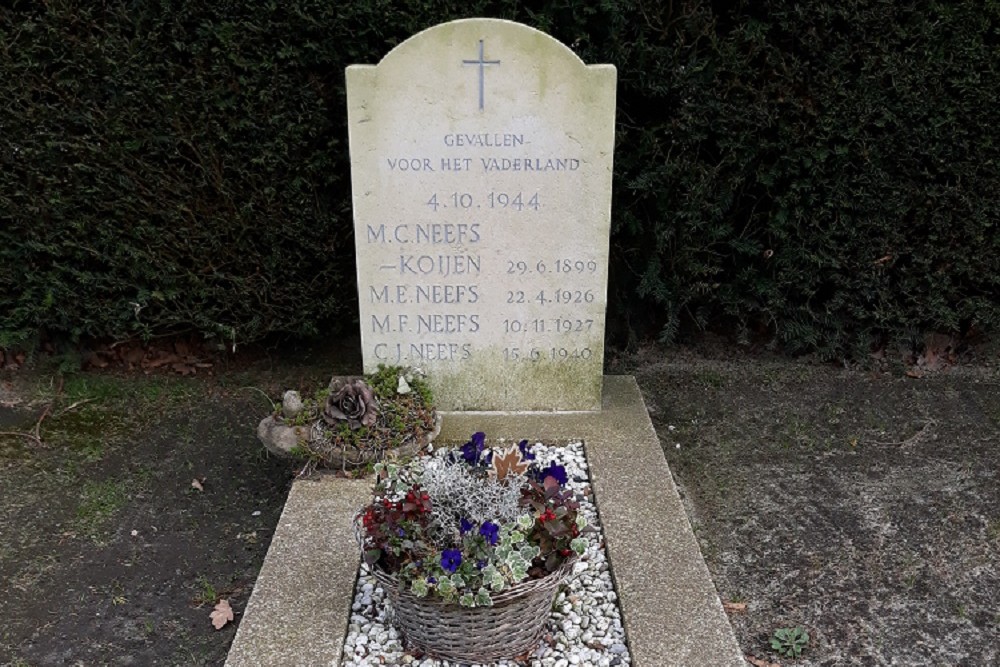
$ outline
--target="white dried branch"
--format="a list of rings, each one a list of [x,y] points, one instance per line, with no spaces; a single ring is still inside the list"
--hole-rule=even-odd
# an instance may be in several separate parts
[[[431,529],[436,539],[442,539],[447,542],[457,540],[461,518],[479,525],[486,521],[501,524],[515,521],[521,512],[519,505],[522,487],[525,482],[524,475],[512,475],[502,481],[496,479],[461,462],[450,463],[442,458],[436,458],[427,463],[423,472],[421,485],[431,498]]]

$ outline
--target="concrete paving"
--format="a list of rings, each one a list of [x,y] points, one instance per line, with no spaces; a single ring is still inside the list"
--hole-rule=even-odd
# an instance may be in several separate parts
[[[707,570],[634,378],[626,376],[609,376],[604,379],[602,412],[579,413],[446,413],[439,442],[464,442],[474,431],[485,431],[488,438],[531,439],[553,442],[583,440],[632,660],[635,667],[733,667],[746,664]],[[338,665],[359,558],[351,529],[351,516],[366,501],[368,483],[326,478],[296,481],[226,663],[227,667],[283,665]]]
[[[294,483],[226,662],[226,667],[284,667],[292,665],[339,665],[359,563],[359,553],[352,527],[353,514],[369,500],[371,491],[369,481],[340,479],[324,475]]]

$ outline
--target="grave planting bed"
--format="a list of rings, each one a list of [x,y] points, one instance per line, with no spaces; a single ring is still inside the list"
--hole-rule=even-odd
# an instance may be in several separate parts
[[[459,443],[479,429],[497,440],[519,441],[525,434],[534,434],[537,441],[555,443],[580,438],[585,442],[590,483],[599,502],[604,541],[632,665],[649,666],[712,664],[721,667],[743,665],[743,659],[708,573],[633,377],[604,377],[601,412],[578,413],[446,413],[438,442]],[[342,664],[345,636],[349,628],[360,560],[351,518],[370,498],[370,487],[366,481],[323,478],[295,482],[226,664],[231,667],[301,664]]]
[[[564,447],[546,447],[538,443],[532,449],[542,462],[552,460],[565,466],[569,477],[567,487],[575,492],[580,503],[579,512],[596,531],[588,534],[588,549],[575,564],[571,575],[558,595],[541,645],[523,660],[498,662],[496,667],[508,667],[527,664],[536,667],[583,665],[606,667],[631,664],[615,590],[604,545],[604,538],[591,485],[583,443],[576,442]],[[343,666],[360,667],[393,664],[426,667],[452,667],[454,662],[420,657],[419,652],[408,651],[399,635],[390,623],[392,611],[386,602],[386,595],[366,565],[362,564],[355,588],[349,627],[344,643]]]

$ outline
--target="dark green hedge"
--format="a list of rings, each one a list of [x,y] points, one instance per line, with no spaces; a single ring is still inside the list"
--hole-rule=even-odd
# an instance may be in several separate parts
[[[996,2],[748,2],[714,13],[705,2],[687,16],[632,23],[634,48],[644,54],[642,66],[623,68],[625,119],[640,105],[635,94],[653,102],[646,113],[624,123],[619,145],[641,146],[635,159],[620,165],[617,245],[643,295],[658,304],[668,338],[685,321],[705,325],[721,319],[733,323],[744,336],[763,326],[791,349],[817,349],[831,356],[863,351],[872,343],[934,330],[958,333],[993,328],[1000,322],[1000,211],[996,100],[1000,92],[1000,5]],[[663,40],[657,41],[648,25],[662,26]]]
[[[333,55],[351,35],[347,26],[337,22],[335,3],[93,2],[20,3],[21,10],[2,10],[0,42],[6,48],[0,80],[3,227],[0,236],[0,347],[43,328],[76,336],[155,335],[194,330],[243,343],[274,331],[308,334],[346,310],[351,300],[351,243],[340,58]]]
[[[331,2],[327,0],[104,2],[7,2],[0,15],[0,345],[18,344],[43,331],[76,337],[146,336],[193,330],[242,343],[275,332],[310,334],[351,322],[355,301],[343,72],[348,63],[376,63],[394,44],[435,23],[471,15],[508,17],[542,29],[570,45],[588,62],[613,62],[620,71],[610,321],[624,323],[618,332],[671,338],[687,330],[724,325],[744,338],[766,334],[789,348],[840,356],[931,330],[953,333],[994,330],[1000,321],[1000,211],[996,100],[1000,99],[1000,6],[996,0],[921,1],[825,0],[622,2],[440,0]]]

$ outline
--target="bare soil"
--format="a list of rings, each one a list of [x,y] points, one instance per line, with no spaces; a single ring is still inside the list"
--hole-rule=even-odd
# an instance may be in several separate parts
[[[789,665],[1000,665],[1000,447],[1000,374],[990,367],[954,368],[919,379],[846,370],[819,364],[673,348],[650,350],[612,362],[612,371],[636,374],[721,597],[747,607],[729,616],[745,653],[756,660]],[[0,436],[0,665],[222,665],[298,466],[270,458],[255,437],[255,425],[285,388],[313,391],[334,375],[358,372],[356,340],[336,349],[297,349],[213,367],[211,377],[96,373],[69,375],[61,388],[53,375],[40,370],[0,375],[0,431],[32,432],[41,414],[41,446],[24,436]],[[778,656],[768,645],[775,629],[800,626],[811,639],[798,660]],[[218,599],[230,600],[236,621],[216,632],[208,615]]]
[[[724,601],[747,604],[729,616],[745,654],[758,660],[806,666],[883,665],[984,666],[1000,664],[1000,447],[1000,374],[986,367],[956,367],[918,379],[786,360],[713,358],[674,350],[650,351],[621,365],[635,372],[717,588]],[[811,640],[798,660],[783,657],[771,650],[770,640],[777,628],[802,627]]]
[[[255,436],[257,422],[272,409],[265,395],[277,398],[286,387],[314,391],[337,373],[355,372],[356,353],[289,349],[285,357],[264,357],[227,368],[216,366],[211,376],[179,377],[171,375],[84,373],[68,376],[58,392],[59,379],[42,371],[0,375],[0,430],[32,433],[39,418],[48,411],[40,426],[41,445],[24,436],[0,435],[0,666],[222,665],[271,539],[297,465],[270,457]],[[219,599],[227,599],[236,613],[236,621],[217,631],[208,616]]]

